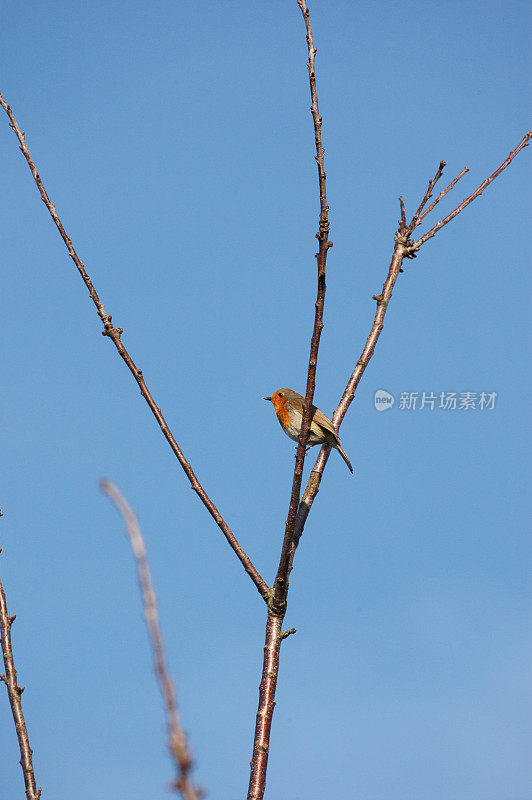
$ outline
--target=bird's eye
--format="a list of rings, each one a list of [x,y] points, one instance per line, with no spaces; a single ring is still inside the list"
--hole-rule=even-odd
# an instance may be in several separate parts
[[[283,392],[279,392],[278,395],[278,397],[282,397],[283,396]]]

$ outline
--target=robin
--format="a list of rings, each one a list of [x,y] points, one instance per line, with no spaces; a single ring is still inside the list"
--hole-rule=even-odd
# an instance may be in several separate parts
[[[301,429],[304,398],[298,393],[285,387],[277,390],[269,397],[262,398],[273,404],[279,422],[285,433],[294,441],[298,441]],[[307,445],[326,444],[338,451],[353,474],[353,468],[340,443],[338,435],[330,419],[315,406],[311,405],[310,427],[307,441]]]

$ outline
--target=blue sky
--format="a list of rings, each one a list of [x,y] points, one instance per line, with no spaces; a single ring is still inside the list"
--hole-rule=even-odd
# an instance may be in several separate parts
[[[524,800],[530,797],[532,775],[524,747],[530,739],[530,554],[527,505],[530,393],[525,300],[529,277],[530,150],[525,150],[486,192],[423,249],[398,280],[380,341],[340,432],[356,477],[333,452],[296,558],[285,625],[298,630],[283,646],[266,797],[350,800]],[[99,293],[197,474],[267,581],[274,578],[289,499],[294,450],[262,397],[281,385],[304,391],[315,290],[315,238],[318,204],[303,22],[296,2],[18,3],[8,0],[2,6],[1,90],[15,111],[41,175]],[[132,560],[117,514],[97,486],[102,474],[116,482],[138,513],[150,556],[169,661],[197,765],[197,779],[216,800],[245,797],[263,645],[265,606],[186,480],[112,344],[103,337],[93,305],[45,209],[5,118],[0,125],[2,250],[2,505],[0,573],[15,621],[13,641],[39,784],[45,798],[165,798],[172,773]],[[500,164],[530,126],[530,11],[526,2],[330,2],[311,3],[331,221],[326,308],[315,401],[331,414],[364,344],[391,255],[401,193],[411,215],[442,158],[448,163],[443,186],[468,164],[470,172],[440,206],[443,216]],[[493,410],[400,409],[400,394],[420,392],[497,392]],[[24,794],[6,693],[0,700],[0,792],[7,798]],[[393,409],[377,414],[372,397],[381,388],[397,397]]]

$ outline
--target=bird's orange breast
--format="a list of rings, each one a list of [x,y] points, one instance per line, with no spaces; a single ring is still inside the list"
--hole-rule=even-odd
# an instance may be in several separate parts
[[[285,397],[280,397],[274,396],[272,400],[278,419],[280,423],[285,429],[291,426],[291,416],[287,406],[287,402]]]

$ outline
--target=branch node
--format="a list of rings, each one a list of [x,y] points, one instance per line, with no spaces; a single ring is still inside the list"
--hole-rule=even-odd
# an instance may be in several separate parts
[[[283,631],[281,634],[281,640],[283,640],[296,633],[296,629],[295,628],[291,628],[291,629]]]

